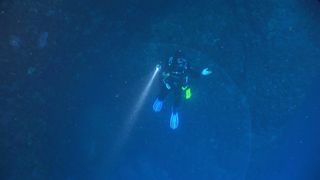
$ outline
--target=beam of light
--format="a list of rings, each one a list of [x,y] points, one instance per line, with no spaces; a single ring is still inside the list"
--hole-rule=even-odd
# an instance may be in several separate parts
[[[114,147],[114,152],[119,152],[125,144],[127,141],[128,137],[129,137],[132,130],[137,121],[137,118],[145,102],[145,100],[149,93],[155,78],[158,73],[161,67],[157,66],[154,71],[151,77],[141,93],[137,102],[133,108],[127,120],[126,120],[122,129]]]

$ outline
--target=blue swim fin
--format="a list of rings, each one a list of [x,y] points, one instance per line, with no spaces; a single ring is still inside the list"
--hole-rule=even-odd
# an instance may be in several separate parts
[[[170,120],[170,126],[173,130],[177,128],[179,124],[179,121],[178,112],[172,112]]]
[[[160,112],[162,108],[163,104],[163,101],[162,101],[157,98],[154,103],[153,106],[153,110],[156,112]]]

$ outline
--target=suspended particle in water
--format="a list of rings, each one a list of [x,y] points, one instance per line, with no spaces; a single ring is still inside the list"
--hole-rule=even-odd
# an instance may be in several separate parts
[[[47,11],[45,15],[50,17],[55,15],[57,13],[53,10],[48,10],[50,11]]]
[[[47,45],[48,37],[48,32],[44,32],[40,34],[38,41],[38,46],[41,50],[43,48]]]
[[[29,67],[27,70],[27,75],[33,75],[36,70],[36,68],[34,67]]]
[[[22,42],[20,38],[21,37],[19,37],[15,35],[11,35],[9,38],[9,45],[14,48],[17,49],[19,49],[21,46]]]

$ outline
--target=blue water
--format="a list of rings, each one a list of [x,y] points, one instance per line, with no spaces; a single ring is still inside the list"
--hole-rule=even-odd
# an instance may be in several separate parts
[[[272,0],[268,1],[238,0],[229,1],[219,0],[185,1],[153,0],[111,0],[107,1],[71,0],[67,1],[57,0],[1,0],[0,5],[0,180],[181,180],[316,180],[320,179],[320,142],[318,138],[320,134],[320,2],[315,0]],[[155,67],[161,61],[165,61],[177,49],[183,49],[192,66],[199,71],[207,66],[213,72],[210,76],[192,80],[192,100],[183,101],[179,113],[179,127],[174,131],[169,127],[171,95],[165,102],[161,113],[153,113],[152,106],[158,92],[159,80],[157,76],[140,109],[135,109]]]

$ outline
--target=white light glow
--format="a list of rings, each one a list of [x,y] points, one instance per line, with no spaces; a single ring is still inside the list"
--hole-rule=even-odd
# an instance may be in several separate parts
[[[130,113],[128,118],[125,122],[123,126],[123,128],[121,132],[114,148],[115,148],[115,151],[120,151],[121,149],[125,144],[132,130],[132,129],[136,123],[137,119],[137,115],[138,116],[141,109],[145,102],[145,100],[150,91],[152,85],[156,76],[161,68],[157,67],[156,68],[148,82],[141,93],[137,102]]]

